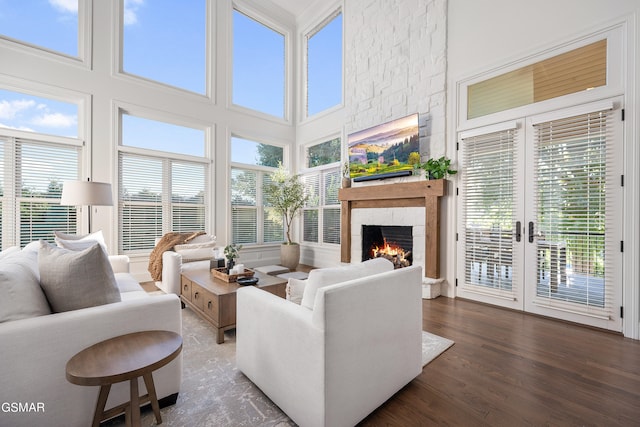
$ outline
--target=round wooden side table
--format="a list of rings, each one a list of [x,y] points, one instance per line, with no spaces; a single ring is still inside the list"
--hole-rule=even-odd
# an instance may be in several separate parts
[[[176,358],[182,349],[182,338],[179,334],[168,331],[142,331],[112,338],[93,345],[79,352],[68,361],[66,367],[66,377],[69,382],[83,386],[101,386],[93,419],[92,426],[98,427],[101,421],[109,419],[124,412],[127,425],[140,426],[140,405],[150,402],[158,424],[162,423],[160,410],[153,380],[152,372],[164,366]],[[105,408],[111,385],[130,380],[130,401],[105,411]],[[139,376],[143,378],[148,394],[139,397],[138,382]]]

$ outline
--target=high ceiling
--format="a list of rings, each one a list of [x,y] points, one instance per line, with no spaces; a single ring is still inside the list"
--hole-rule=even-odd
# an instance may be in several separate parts
[[[275,4],[290,12],[297,17],[311,5],[315,0],[270,0]]]

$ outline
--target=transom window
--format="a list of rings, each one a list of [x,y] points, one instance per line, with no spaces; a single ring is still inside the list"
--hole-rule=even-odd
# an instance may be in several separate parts
[[[123,28],[123,71],[132,74],[201,94],[206,93],[207,31],[207,0],[190,0],[187,6],[168,0],[158,0],[144,2],[140,0],[124,0],[121,21]]]
[[[281,33],[237,10],[233,10],[233,74],[232,103],[281,118],[285,117],[285,36]]]
[[[74,57],[79,57],[79,20],[78,16],[79,0],[31,0],[27,1],[1,1],[0,6],[0,35],[23,42]]]
[[[0,127],[30,132],[74,138],[78,138],[78,115],[79,109],[78,104],[67,102],[0,89]]]
[[[607,84],[607,40],[603,39],[588,45],[483,81],[468,86],[467,118],[470,119],[574,93],[590,90]]]

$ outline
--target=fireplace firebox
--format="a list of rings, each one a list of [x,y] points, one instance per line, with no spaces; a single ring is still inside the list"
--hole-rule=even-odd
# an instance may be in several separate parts
[[[413,249],[413,226],[365,225],[362,225],[362,261],[379,257],[385,258],[391,261],[396,269],[406,267],[412,265],[413,259],[412,253]]]

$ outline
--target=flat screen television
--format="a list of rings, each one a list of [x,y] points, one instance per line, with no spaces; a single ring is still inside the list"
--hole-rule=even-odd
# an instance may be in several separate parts
[[[418,113],[411,115],[356,132],[348,135],[349,162],[350,176],[355,182],[412,175],[413,164],[420,161]]]

